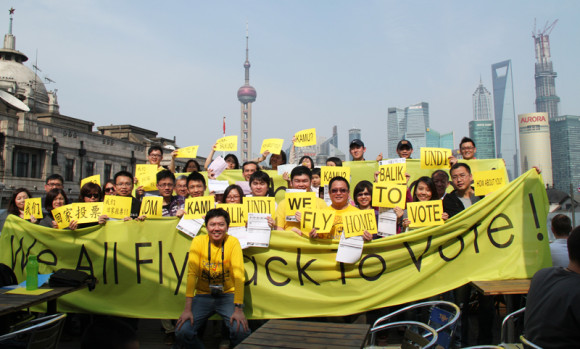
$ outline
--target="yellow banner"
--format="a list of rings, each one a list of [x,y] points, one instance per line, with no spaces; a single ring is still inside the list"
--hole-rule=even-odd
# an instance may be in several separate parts
[[[306,129],[295,133],[296,141],[295,139],[294,145],[297,147],[304,147],[309,146],[316,145],[316,131],[315,127],[310,129]]]
[[[156,217],[162,217],[163,205],[163,198],[156,196],[146,196],[142,198],[141,206],[139,216],[143,216],[144,214],[147,218]]]
[[[239,138],[235,135],[233,136],[229,136],[223,137],[217,140],[216,143],[216,151],[237,151],[238,139]]]
[[[130,216],[131,213],[132,199],[131,197],[125,197],[117,196],[105,195],[103,203],[103,210],[102,214],[106,215],[110,218],[123,219]]]
[[[185,204],[184,208],[185,212],[184,217],[186,219],[199,219],[204,217],[208,211],[215,207],[215,200],[214,196],[204,196],[200,197],[190,197],[185,200]]]
[[[72,218],[73,207],[72,204],[68,204],[70,205],[65,205],[52,210],[51,212],[53,216],[55,221],[57,224],[59,229],[63,229],[68,227],[70,225],[70,221],[75,218]]]
[[[336,263],[337,241],[321,241],[282,231],[272,231],[269,248],[249,248],[244,250],[245,272],[245,313],[250,318],[283,318],[325,316],[341,316],[410,302],[440,294],[472,281],[502,280],[532,277],[537,270],[551,265],[547,228],[548,201],[544,185],[536,171],[531,170],[439,226],[422,228],[409,232],[365,243],[360,260],[353,264]],[[175,230],[178,218],[148,219],[144,222],[132,221],[110,221],[103,226],[98,225],[73,231],[56,230],[32,224],[13,215],[9,215],[0,236],[0,262],[12,267],[19,281],[24,281],[27,255],[38,255],[40,274],[50,273],[61,268],[70,268],[84,271],[95,276],[99,281],[94,292],[86,289],[59,298],[59,312],[87,312],[127,317],[175,319],[181,314],[184,305],[188,255],[191,238]]]
[[[407,187],[405,185],[390,183],[392,182],[383,182],[381,183],[373,183],[372,206],[379,207],[385,207],[390,208],[399,207],[405,209]]]
[[[262,144],[260,152],[260,154],[262,154],[267,151],[268,151],[272,154],[280,154],[283,146],[284,139],[265,139]]]
[[[176,158],[196,158],[199,146],[195,145],[196,146],[190,146],[178,149],[177,148],[177,153]]]
[[[379,166],[379,171],[377,179],[379,183],[385,182],[389,182],[406,185],[406,179],[405,175],[406,171],[406,163],[395,163],[391,164],[383,165]]]
[[[91,182],[101,186],[100,175],[92,175],[94,176],[87,177],[81,180],[80,187],[81,189],[84,185],[85,184]]]
[[[28,198],[30,199],[25,199],[24,214],[24,219],[29,220],[30,220],[31,216],[35,216],[33,217],[37,219],[42,219],[43,217],[42,204],[42,198]]]
[[[369,232],[371,234],[377,234],[377,227],[375,213],[374,209],[369,210],[363,210],[348,212],[342,214],[342,220],[344,229],[345,237],[348,238],[355,236],[363,235],[365,231]]]
[[[304,210],[301,217],[300,226],[300,230],[305,233],[308,233],[312,231],[312,229],[317,229],[317,233],[330,233],[335,219],[336,210],[325,209],[324,210]]]
[[[407,203],[407,211],[409,219],[411,222],[410,227],[413,228],[418,227],[442,225],[444,222],[442,218],[443,209],[442,200],[431,200],[433,201],[417,202],[411,202]]]
[[[225,210],[229,213],[230,219],[230,227],[238,227],[245,226],[246,222],[246,216],[243,204],[218,204],[216,208],[221,208]]]
[[[504,174],[504,171],[498,170],[490,170],[484,171],[472,172],[473,176],[475,195],[479,196],[483,196],[495,191],[501,188],[506,185],[507,179]]]
[[[78,224],[96,222],[98,221],[98,217],[103,214],[103,202],[91,202],[87,203],[72,203],[72,219],[77,221]]]
[[[449,157],[451,157],[452,153],[450,149],[442,148],[434,148],[422,147],[420,152],[421,168],[424,169],[431,169],[450,168]]]
[[[351,178],[351,168],[349,167],[324,166],[321,166],[321,176],[320,174],[321,182],[321,186],[328,185],[331,179],[338,176],[344,177],[350,184]]]
[[[143,186],[144,191],[153,191],[157,190],[156,181],[156,177],[158,170],[158,166],[150,164],[136,164],[135,177],[137,180],[137,186]]]
[[[267,213],[273,216],[275,212],[276,203],[274,197],[243,197],[243,204],[247,213]]]

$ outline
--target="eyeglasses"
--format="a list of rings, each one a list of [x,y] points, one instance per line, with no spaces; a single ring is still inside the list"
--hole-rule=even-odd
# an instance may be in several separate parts
[[[95,199],[100,197],[101,196],[97,193],[89,193],[91,194],[84,195],[84,197],[89,198]]]
[[[149,157],[160,158],[162,157],[162,154],[149,154]]]
[[[104,190],[106,193],[111,192],[112,192],[114,191],[114,187],[107,187],[109,188],[105,188]]]
[[[156,185],[160,188],[173,188],[174,186],[174,184],[172,183],[166,183],[162,184],[158,184]]]
[[[451,180],[464,179],[469,176],[467,175],[469,174],[463,173],[459,175],[455,175],[451,177],[453,179]]]
[[[370,198],[371,194],[372,193],[366,192],[361,192],[357,194],[357,197],[369,196]]]
[[[465,147],[461,147],[461,150],[472,150],[476,148],[472,146],[467,146]]]
[[[339,193],[343,193],[343,194],[348,192],[348,189],[344,188],[334,188],[333,190],[332,188],[330,192],[334,194]]]
[[[240,195],[227,195],[229,196],[225,199],[230,200],[236,200],[240,199]]]

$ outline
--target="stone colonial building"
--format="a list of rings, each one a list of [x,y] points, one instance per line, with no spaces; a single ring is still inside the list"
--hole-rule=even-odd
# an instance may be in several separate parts
[[[0,52],[0,203],[9,199],[13,189],[23,187],[28,189],[36,196],[40,196],[44,191],[46,177],[56,172],[65,178],[65,189],[73,200],[78,195],[80,179],[100,173],[102,183],[121,170],[134,171],[136,164],[147,163],[147,151],[151,145],[165,146],[163,165],[169,165],[171,149],[177,148],[175,139],[159,138],[157,132],[130,125],[114,125],[97,127],[97,131],[92,130],[95,123],[60,114],[56,91],[48,91],[39,76],[32,70],[22,63],[28,60],[27,56],[15,48],[15,38],[12,34],[12,13],[9,32],[5,35],[4,46]],[[186,159],[178,159],[176,166],[183,166]],[[203,164],[204,159],[197,159]]]

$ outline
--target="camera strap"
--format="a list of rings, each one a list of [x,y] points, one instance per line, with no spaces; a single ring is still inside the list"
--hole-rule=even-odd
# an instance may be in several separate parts
[[[224,241],[222,241],[221,248],[221,252],[222,276],[222,285],[226,284],[225,283],[225,279],[224,262]],[[211,269],[211,240],[208,240],[208,264]],[[209,273],[210,279],[210,285],[211,283],[211,273]]]

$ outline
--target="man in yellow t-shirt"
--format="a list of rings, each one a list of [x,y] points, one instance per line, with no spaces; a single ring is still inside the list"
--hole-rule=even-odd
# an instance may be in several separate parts
[[[204,347],[196,334],[210,316],[217,313],[222,317],[230,332],[230,343],[232,347],[238,344],[251,333],[243,311],[244,287],[244,272],[243,255],[239,241],[234,237],[227,234],[230,221],[228,213],[222,209],[212,209],[205,215],[205,223],[209,234],[195,237],[192,242],[189,254],[185,309],[178,320],[176,326],[176,339],[175,348]]]
[[[276,226],[277,226],[276,230],[291,230],[299,235],[303,235],[300,229],[300,223],[298,218],[302,215],[299,211],[295,216],[288,216],[287,214],[288,204],[286,200],[282,200],[278,206],[275,215]],[[291,172],[291,182],[292,189],[301,189],[310,192],[311,190],[311,186],[312,174],[309,168],[302,166],[296,166]],[[315,201],[315,209],[323,209],[327,208],[326,202],[316,196]]]
[[[358,211],[359,209],[350,205],[350,186],[348,182],[344,177],[339,176],[331,179],[329,183],[329,191],[332,204],[327,208],[336,211],[335,219],[330,233],[317,233],[315,229],[310,233],[310,238],[336,239],[340,239],[344,229],[343,230],[342,214],[351,211]],[[367,231],[365,231],[363,237],[364,241],[372,241],[372,235]]]

